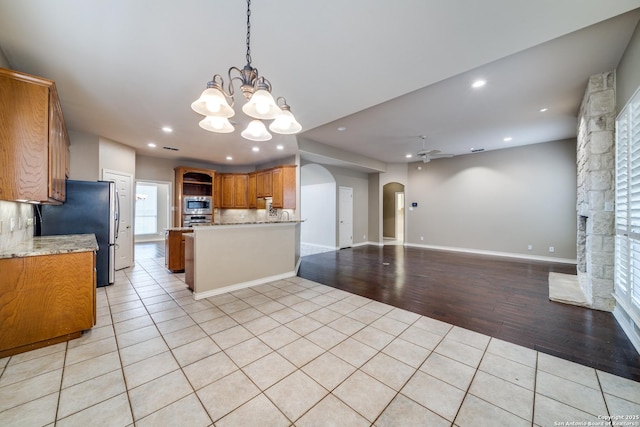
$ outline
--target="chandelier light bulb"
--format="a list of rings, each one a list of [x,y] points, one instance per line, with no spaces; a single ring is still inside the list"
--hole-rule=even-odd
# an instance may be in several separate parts
[[[258,89],[251,97],[247,103],[242,108],[243,112],[251,117],[258,119],[267,120],[274,119],[280,115],[281,111],[275,102],[272,95],[265,89]]]
[[[283,109],[282,114],[279,116],[270,124],[269,129],[273,132],[281,134],[294,134],[299,132],[302,128],[300,124],[296,120],[292,113],[287,109]]]
[[[259,120],[252,120],[249,124],[245,130],[241,133],[242,137],[249,140],[256,141],[267,141],[272,139],[272,135],[268,132],[263,122]]]
[[[191,108],[198,113],[207,116],[215,116],[224,118],[228,118],[234,116],[235,112],[228,104],[224,94],[218,89],[214,87],[209,87],[204,90],[199,98],[191,104]]]
[[[230,133],[234,131],[234,128],[227,118],[218,117],[214,116],[208,116],[199,122],[199,126],[204,129],[211,132],[222,133]]]

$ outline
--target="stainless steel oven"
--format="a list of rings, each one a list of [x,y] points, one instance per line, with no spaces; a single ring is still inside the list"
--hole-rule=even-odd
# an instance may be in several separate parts
[[[184,215],[183,220],[183,227],[192,227],[195,225],[207,225],[212,223],[212,215]]]
[[[212,215],[212,200],[211,196],[183,196],[183,213],[189,215]]]

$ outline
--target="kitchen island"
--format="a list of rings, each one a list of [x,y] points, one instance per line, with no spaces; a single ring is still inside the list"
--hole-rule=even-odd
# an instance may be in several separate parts
[[[186,238],[185,261],[185,276],[187,283],[194,292],[194,299],[200,299],[296,275],[297,267],[299,262],[300,220],[275,221],[217,224],[193,227],[193,233]]]

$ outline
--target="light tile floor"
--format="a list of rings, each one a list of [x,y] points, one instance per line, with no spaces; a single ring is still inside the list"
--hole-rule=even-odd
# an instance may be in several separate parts
[[[98,323],[79,339],[0,360],[0,426],[192,426],[452,426],[519,426],[602,425],[612,416],[626,416],[619,425],[640,425],[640,383],[634,382],[297,277],[195,301],[183,282],[183,275],[166,272],[163,258],[140,260],[135,267],[118,273],[116,285],[98,289]]]

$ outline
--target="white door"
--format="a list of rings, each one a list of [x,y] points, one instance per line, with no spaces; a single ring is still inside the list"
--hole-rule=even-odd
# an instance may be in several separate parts
[[[349,187],[339,187],[339,248],[344,248],[351,247],[353,243],[353,189]]]
[[[119,203],[119,221],[118,236],[115,247],[115,269],[118,270],[129,267],[133,265],[133,238],[132,221],[133,217],[132,206],[132,176],[126,173],[104,169],[102,179],[106,181],[112,181],[116,183],[116,187]]]

